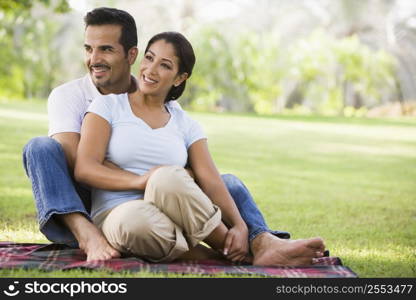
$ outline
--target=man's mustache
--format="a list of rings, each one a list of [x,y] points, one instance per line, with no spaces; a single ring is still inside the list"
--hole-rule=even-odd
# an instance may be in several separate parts
[[[88,67],[92,68],[111,68],[107,65],[103,64],[93,64]]]

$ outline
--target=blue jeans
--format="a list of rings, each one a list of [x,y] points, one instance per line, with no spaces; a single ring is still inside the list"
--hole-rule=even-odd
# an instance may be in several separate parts
[[[48,137],[36,137],[29,141],[23,149],[23,163],[27,174],[31,181],[38,215],[38,220],[40,227],[40,231],[51,241],[66,244],[75,247],[79,246],[76,239],[69,229],[56,218],[56,215],[78,212],[83,214],[86,218],[90,219],[89,213],[91,205],[90,190],[75,181],[69,171],[63,149],[59,143],[53,139]],[[242,216],[248,227],[250,241],[254,239],[257,235],[263,232],[269,232],[281,238],[290,238],[289,233],[282,231],[273,231],[269,229],[262,215],[249,192],[242,182],[234,175],[227,174],[222,177]]]

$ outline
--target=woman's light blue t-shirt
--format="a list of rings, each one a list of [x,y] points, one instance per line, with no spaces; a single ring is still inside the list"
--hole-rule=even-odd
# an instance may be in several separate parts
[[[161,165],[176,165],[185,167],[188,157],[188,148],[195,142],[206,137],[200,125],[189,117],[180,107],[167,104],[166,107],[170,114],[170,119],[164,127],[153,129],[140,118],[133,114],[127,94],[111,94],[95,98],[87,111],[94,113],[108,121],[112,130],[106,155],[106,159],[116,164],[121,168],[139,175],[143,175],[153,167]],[[137,190],[125,191],[114,191],[98,189],[92,189],[92,218],[97,215],[126,201],[143,198],[143,193]]]

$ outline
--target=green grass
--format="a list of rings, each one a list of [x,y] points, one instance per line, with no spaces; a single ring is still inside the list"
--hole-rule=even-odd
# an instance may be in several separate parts
[[[193,117],[202,123],[209,138],[210,149],[218,166],[222,173],[233,173],[244,181],[253,194],[270,227],[290,231],[294,239],[319,235],[324,238],[328,249],[361,277],[416,277],[416,119],[346,119],[342,118],[285,116],[281,117],[263,117],[233,114],[193,113]],[[38,231],[30,185],[21,164],[21,152],[25,143],[32,137],[47,134],[46,104],[42,102],[2,102],[0,108],[0,239],[21,242],[48,242]],[[157,277],[166,275],[142,273],[112,273],[104,271],[87,271],[81,270],[45,273],[34,270],[1,270],[0,276],[17,277]],[[171,277],[182,277],[171,273]]]

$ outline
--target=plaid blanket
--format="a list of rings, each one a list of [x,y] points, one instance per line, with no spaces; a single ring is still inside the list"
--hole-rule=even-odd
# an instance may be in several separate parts
[[[37,269],[45,271],[58,270],[69,270],[78,268],[87,269],[104,269],[112,272],[123,271],[131,271],[138,272],[142,271],[156,273],[166,273],[208,275],[214,276],[219,274],[236,275],[246,275],[270,277],[336,278],[347,277],[357,277],[357,275],[347,267],[343,266],[341,260],[336,257],[324,257],[317,260],[314,265],[301,267],[261,267],[249,265],[240,265],[229,262],[215,260],[193,261],[160,264],[158,263],[150,263],[135,257],[118,258],[105,261],[100,261],[86,262],[86,256],[82,250],[69,248],[65,245],[57,244],[36,244],[20,243],[0,242],[0,269],[12,268]]]

